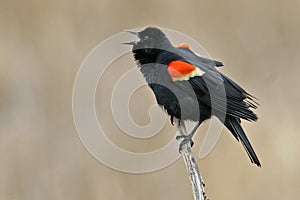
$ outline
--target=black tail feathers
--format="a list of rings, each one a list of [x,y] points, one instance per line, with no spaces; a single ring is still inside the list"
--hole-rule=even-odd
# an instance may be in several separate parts
[[[261,164],[256,154],[247,137],[240,124],[240,120],[238,118],[232,117],[227,117],[224,124],[231,132],[235,137],[237,140],[241,141],[241,142],[247,153],[252,163],[256,164],[257,166],[261,167]]]

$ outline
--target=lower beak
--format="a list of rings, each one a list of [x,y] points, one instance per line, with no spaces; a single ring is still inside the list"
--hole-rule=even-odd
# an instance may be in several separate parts
[[[121,43],[123,44],[128,45],[137,45],[138,41],[130,41],[126,42]]]

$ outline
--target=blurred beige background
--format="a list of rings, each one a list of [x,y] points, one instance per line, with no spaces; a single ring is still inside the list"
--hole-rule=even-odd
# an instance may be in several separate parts
[[[189,35],[203,45],[212,57],[224,62],[225,66],[221,71],[232,77],[250,92],[259,98],[261,105],[257,111],[260,117],[257,124],[244,123],[244,127],[262,162],[262,169],[251,165],[241,145],[225,130],[213,152],[203,160],[199,160],[199,165],[207,186],[206,191],[209,198],[214,200],[237,199],[298,199],[300,194],[299,118],[300,48],[300,1],[295,0],[287,1],[274,0],[260,1],[205,1],[201,0],[171,1],[113,1],[109,0],[89,1],[39,1],[35,0],[23,1],[1,1],[0,8],[0,159],[0,199],[24,200],[55,199],[105,199],[144,200],[192,199],[191,187],[182,160],[158,172],[139,175],[117,172],[101,164],[88,153],[80,142],[73,122],[71,106],[72,89],[77,70],[85,57],[96,45],[110,36],[126,29],[154,25],[174,29]],[[144,88],[142,92],[138,92],[134,97],[136,103],[131,104],[133,117],[140,124],[147,124],[147,109],[140,111],[144,107],[140,99],[148,95],[147,106],[155,101],[149,89]],[[157,141],[142,144],[137,141],[136,147],[139,151],[146,145],[150,150],[162,145],[168,140],[163,136],[158,136]],[[201,132],[206,129],[205,124],[197,133],[195,150],[199,149],[197,141],[202,139]],[[167,138],[174,136],[169,132],[176,130],[167,123]],[[115,127],[110,127],[111,120],[107,120],[106,126],[114,134]],[[115,62],[115,71],[110,74],[120,73]],[[101,99],[101,87],[96,97]],[[125,59],[132,59],[129,54]],[[101,115],[101,104],[98,110]]]

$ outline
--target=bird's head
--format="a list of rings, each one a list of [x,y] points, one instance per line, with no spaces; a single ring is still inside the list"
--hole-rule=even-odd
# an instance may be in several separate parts
[[[170,42],[164,33],[159,29],[155,27],[148,27],[140,31],[133,31],[129,30],[125,31],[128,32],[138,37],[139,40],[136,40],[123,43],[123,44],[132,45],[133,47],[133,52],[135,55],[136,60],[139,60],[142,64],[147,63],[151,61],[153,62],[154,61],[156,56],[162,51],[167,50],[172,46]]]
[[[141,49],[152,48],[163,49],[169,47],[168,45],[171,45],[170,41],[168,39],[164,33],[159,29],[155,27],[148,27],[143,30],[139,31],[135,31],[127,30],[126,32],[133,34],[139,38],[139,40],[132,41],[128,42],[126,42],[123,44],[133,45],[133,49]]]

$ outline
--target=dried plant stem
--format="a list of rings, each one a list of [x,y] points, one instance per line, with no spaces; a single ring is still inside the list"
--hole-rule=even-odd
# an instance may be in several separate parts
[[[196,200],[206,200],[206,198],[204,190],[204,183],[201,176],[196,160],[193,153],[191,149],[191,145],[190,143],[186,143],[188,144],[183,145],[181,152],[180,152],[182,156],[186,166],[187,171],[189,175],[190,181],[191,181],[194,198]],[[179,127],[180,133],[180,134],[184,134],[184,130],[182,130],[182,126],[180,129]],[[185,129],[184,125],[183,128],[184,129]]]

